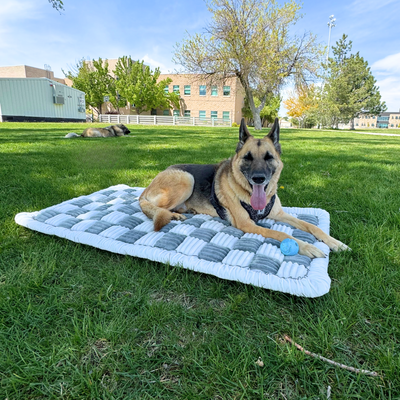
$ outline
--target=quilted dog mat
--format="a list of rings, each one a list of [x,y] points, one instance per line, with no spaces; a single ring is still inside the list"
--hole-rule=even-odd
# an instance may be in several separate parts
[[[280,252],[280,242],[255,234],[246,233],[233,227],[226,221],[219,218],[201,214],[196,215],[186,214],[186,221],[172,221],[158,232],[154,231],[153,222],[144,215],[140,208],[138,199],[144,188],[117,185],[85,196],[75,198],[37,212],[16,214],[15,221],[20,225],[45,234],[53,235],[115,253],[143,258],[213,275],[223,279],[231,280],[292,294],[297,296],[318,297],[329,291],[331,281],[327,272],[329,257],[312,259],[302,255],[286,256]],[[313,208],[283,208],[286,212],[318,226],[329,235],[330,217],[326,211]],[[259,221],[259,225],[276,230],[285,232],[299,239],[313,244],[329,255],[329,247],[318,241],[310,234],[294,228],[289,225],[268,219]]]

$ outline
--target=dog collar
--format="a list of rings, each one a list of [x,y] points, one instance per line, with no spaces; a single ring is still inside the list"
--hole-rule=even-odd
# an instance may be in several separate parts
[[[267,217],[270,213],[274,205],[276,197],[276,193],[271,197],[270,201],[263,210],[255,210],[248,204],[241,201],[242,207],[246,210],[250,217],[250,219],[256,222]],[[227,212],[225,208],[221,205],[217,196],[215,192],[215,179],[212,184],[210,200],[211,203],[215,209],[219,217],[224,220],[227,220]]]
[[[271,197],[270,201],[263,210],[255,210],[248,204],[241,201],[241,204],[243,208],[247,211],[251,219],[256,222],[267,217],[270,213],[274,205],[276,197],[276,193]]]

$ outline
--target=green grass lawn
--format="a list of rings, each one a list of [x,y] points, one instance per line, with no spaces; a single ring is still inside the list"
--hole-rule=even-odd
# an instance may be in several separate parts
[[[69,131],[81,132],[85,124],[38,124],[2,123],[0,131],[0,399],[296,399],[326,399],[329,386],[332,399],[400,399],[400,138],[364,135],[337,131],[282,130],[281,135],[284,167],[281,177],[279,195],[284,206],[317,207],[325,209],[331,214],[331,234],[351,247],[353,252],[331,254],[329,268],[332,284],[330,293],[315,299],[300,298],[149,261],[114,254],[29,230],[15,224],[14,217],[20,211],[34,211],[117,184],[145,187],[157,173],[173,163],[214,163],[233,154],[237,144],[238,128],[183,128],[131,126],[131,136],[102,139],[63,139]],[[381,377],[371,377],[347,371],[301,353],[282,339],[285,333],[308,350],[349,366],[378,372]],[[264,367],[255,364],[260,356]]]
[[[387,128],[389,129],[383,128],[373,128],[371,127],[367,129],[363,129],[357,128],[351,132],[362,133],[370,133],[389,134],[395,134],[400,135],[400,129],[392,128]],[[323,128],[323,130],[326,130],[339,131],[335,129]],[[341,130],[344,132],[350,132],[352,131],[346,130]]]
[[[368,132],[379,133],[386,134],[384,133],[391,134],[396,134],[400,135],[400,129],[392,128],[385,129],[381,128],[371,128],[367,129],[356,129],[356,132],[362,133],[363,132]]]

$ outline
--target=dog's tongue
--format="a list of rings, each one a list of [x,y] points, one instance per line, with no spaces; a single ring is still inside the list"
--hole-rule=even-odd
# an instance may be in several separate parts
[[[266,200],[266,194],[264,190],[265,186],[266,185],[253,185],[253,191],[251,197],[251,205],[254,210],[263,210],[266,206],[267,201]]]

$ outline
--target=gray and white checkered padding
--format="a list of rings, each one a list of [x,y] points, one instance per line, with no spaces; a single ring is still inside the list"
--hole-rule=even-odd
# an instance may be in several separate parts
[[[308,278],[313,260],[303,255],[284,256],[279,249],[280,242],[256,234],[246,233],[233,227],[226,221],[219,218],[201,214],[197,215],[186,214],[186,221],[172,221],[158,232],[154,231],[153,221],[148,219],[140,208],[138,199],[144,188],[132,188],[125,185],[118,185],[86,196],[82,196],[45,209],[39,212],[28,214],[34,225],[41,224],[42,230],[29,226],[33,229],[92,245],[99,248],[123,254],[130,254],[141,257],[167,262],[196,270],[193,266],[199,266],[198,270],[204,271],[204,265],[211,269],[208,273],[220,276],[222,270],[226,271],[233,268],[236,276],[241,270],[244,275],[254,274],[258,277],[266,275],[285,280],[303,280]],[[294,228],[290,225],[263,218],[258,224],[264,227],[283,232],[310,243],[315,243],[316,239],[310,234]],[[298,218],[319,226],[319,216],[301,209],[296,209],[290,213]]]

